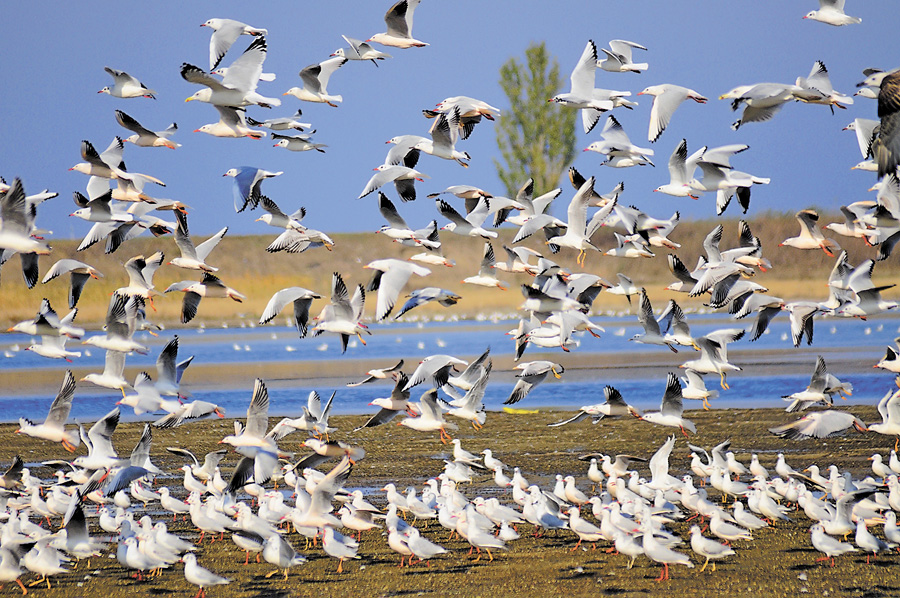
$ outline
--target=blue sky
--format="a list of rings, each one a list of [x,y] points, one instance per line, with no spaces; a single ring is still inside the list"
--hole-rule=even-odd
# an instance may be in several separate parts
[[[383,15],[391,3],[279,2],[153,2],[8,3],[4,8],[4,49],[0,69],[4,90],[0,123],[0,173],[8,181],[21,176],[29,193],[47,187],[61,195],[40,208],[38,224],[60,238],[81,238],[90,224],[70,217],[72,191],[83,191],[88,177],[66,170],[80,160],[80,140],[88,139],[101,151],[115,135],[127,135],[112,115],[119,108],[154,130],[177,121],[179,149],[125,147],[128,170],[153,174],[169,184],[149,191],[156,196],[181,200],[191,207],[190,222],[193,234],[210,234],[227,224],[232,233],[270,233],[254,213],[233,213],[230,180],[221,176],[229,167],[251,165],[286,174],[263,184],[265,192],[288,212],[305,205],[308,225],[329,232],[377,230],[381,223],[374,195],[356,201],[374,166],[383,162],[387,138],[406,133],[426,135],[429,124],[419,112],[448,96],[470,95],[506,110],[508,104],[497,83],[499,66],[511,56],[521,57],[529,42],[544,40],[567,76],[589,38],[603,47],[609,39],[630,39],[650,48],[635,57],[651,66],[641,74],[597,72],[596,86],[637,92],[652,84],[673,83],[690,87],[710,98],[708,105],[684,103],[654,148],[657,168],[612,169],[600,166],[600,155],[580,152],[573,164],[604,192],[621,180],[627,185],[623,200],[661,218],[679,209],[686,218],[715,217],[711,194],[697,201],[650,193],[668,180],[666,159],[683,136],[690,149],[742,142],[752,147],[733,161],[738,169],[773,179],[771,185],[754,188],[750,214],[815,206],[830,208],[865,198],[875,175],[848,170],[860,159],[854,135],[840,130],[856,117],[876,118],[875,101],[858,98],[853,106],[834,115],[824,106],[789,104],[771,122],[748,124],[736,132],[728,127],[738,116],[717,96],[738,85],[767,81],[788,83],[808,74],[815,59],[825,61],[836,89],[852,95],[865,67],[900,67],[900,36],[896,35],[896,4],[885,0],[848,1],[847,13],[863,18],[863,24],[837,28],[800,18],[817,4],[814,0],[665,2],[424,0],[415,13],[414,35],[431,46],[406,50],[383,48],[395,57],[378,65],[351,61],[333,75],[328,91],[344,95],[340,108],[307,103],[280,94],[299,83],[298,70],[326,58],[343,43],[341,34],[362,39],[384,30]],[[298,107],[317,130],[314,140],[328,145],[326,154],[289,152],[263,140],[213,138],[191,130],[218,119],[212,106],[183,100],[199,89],[179,77],[182,61],[208,67],[209,30],[199,25],[212,16],[237,19],[269,30],[266,71],[277,73],[277,81],[260,84],[260,93],[283,98],[281,108],[249,110],[255,119],[291,115]],[[421,226],[438,215],[425,194],[455,184],[471,184],[502,194],[492,159],[498,156],[494,124],[484,123],[458,147],[472,155],[471,168],[423,155],[418,168],[432,177],[420,187],[420,200],[399,207],[411,226]],[[158,100],[112,98],[96,91],[112,82],[102,67],[126,70],[157,91]],[[634,142],[645,147],[650,101],[642,95],[635,111],[614,111]],[[555,212],[561,216],[572,193],[567,181],[560,181],[565,190]],[[222,62],[227,66],[251,40],[244,36]],[[592,134],[578,133],[579,150],[599,138],[599,126]]]

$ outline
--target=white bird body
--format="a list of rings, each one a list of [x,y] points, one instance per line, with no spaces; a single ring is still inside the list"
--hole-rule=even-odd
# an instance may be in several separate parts
[[[304,84],[304,87],[292,87],[282,95],[292,95],[300,100],[316,103],[324,103],[333,107],[342,102],[342,95],[328,94],[327,87],[331,75],[348,61],[345,57],[335,56],[319,63],[307,66],[299,72]]]
[[[203,594],[206,587],[217,585],[221,585],[230,583],[229,579],[215,574],[199,565],[194,554],[188,553],[181,558],[185,565],[184,570],[185,579],[190,583],[199,586]]]
[[[802,19],[808,19],[834,26],[840,26],[861,23],[862,19],[848,15],[844,11],[845,0],[819,0],[820,10],[813,10],[806,14]]]
[[[654,143],[666,128],[674,112],[683,101],[690,99],[702,104],[706,103],[708,99],[697,92],[688,88],[671,84],[662,84],[647,87],[637,95],[650,95],[654,97],[651,110],[648,140]]]
[[[105,93],[114,97],[123,98],[132,98],[143,97],[151,99],[155,99],[155,91],[146,87],[145,85],[132,76],[125,72],[107,67],[103,68],[114,80],[114,84],[110,87],[105,87],[98,91],[98,93]]]
[[[384,18],[387,28],[386,32],[378,33],[370,37],[366,42],[374,42],[382,45],[406,49],[414,47],[424,47],[429,45],[412,37],[413,20],[414,12],[421,0],[400,0],[390,7]]]

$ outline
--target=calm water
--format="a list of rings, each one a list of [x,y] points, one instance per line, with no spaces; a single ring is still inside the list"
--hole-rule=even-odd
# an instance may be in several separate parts
[[[354,341],[342,357],[338,338],[330,335],[301,340],[291,328],[281,327],[179,330],[179,360],[194,354],[194,364],[218,364],[260,362],[383,359],[386,366],[411,353],[425,356],[438,353],[466,356],[478,355],[490,345],[493,355],[512,355],[513,343],[504,333],[517,325],[514,321],[469,321],[374,325],[366,346]],[[900,317],[887,317],[869,320],[828,319],[816,320],[814,344],[808,351],[792,348],[787,316],[779,316],[764,336],[755,343],[742,340],[730,346],[732,363],[808,363],[802,375],[784,376],[752,375],[740,372],[729,375],[730,390],[722,390],[713,407],[768,407],[784,405],[780,396],[806,388],[818,350],[826,350],[826,361],[849,357],[874,365],[899,333]],[[602,387],[609,383],[619,389],[627,400],[641,409],[657,409],[665,386],[665,379],[630,379],[626,370],[618,378],[604,371],[603,378],[594,378],[589,370],[579,370],[577,374],[544,382],[516,407],[529,408],[552,406],[573,409],[603,400]],[[372,399],[389,395],[392,386],[387,381],[358,387],[270,387],[270,415],[299,414],[310,390],[317,390],[325,399],[336,389],[333,413],[371,413],[377,410],[367,405]],[[593,318],[607,330],[600,340],[585,334],[575,352],[597,356],[598,360],[611,353],[643,353],[659,351],[660,356],[670,354],[666,348],[653,348],[626,341],[640,330],[633,316]],[[0,344],[0,369],[58,371],[60,380],[67,364],[22,350],[31,340],[23,335],[7,335]],[[847,404],[873,404],[893,386],[893,375],[878,369],[850,375],[829,367],[830,372],[854,385],[854,395]],[[43,419],[54,396],[21,396],[0,387],[0,420],[9,421],[22,417]],[[71,417],[88,422],[112,409],[118,394],[84,384],[77,388]],[[191,398],[213,401],[224,407],[231,417],[244,414],[251,394],[252,379],[240,388],[210,391],[190,386]],[[158,339],[146,334],[141,339],[151,348],[149,355],[129,355],[127,365],[142,367],[155,376],[155,357],[176,331],[163,331]],[[688,315],[695,337],[722,327],[749,326],[750,320],[735,322],[720,314],[702,315]],[[499,410],[513,388],[512,378],[499,376],[488,385],[485,402],[489,410]],[[70,350],[89,350],[73,364],[101,372],[105,352],[71,342]],[[671,361],[674,365],[695,357],[684,350]],[[423,385],[412,390],[414,399],[427,388]],[[708,388],[717,387],[718,381],[707,376]],[[686,408],[699,408],[700,402],[686,401]],[[559,350],[558,360],[565,365],[567,356]],[[779,349],[789,350],[787,354],[770,354]],[[184,379],[190,385],[190,368]],[[522,361],[530,360],[528,351]]]

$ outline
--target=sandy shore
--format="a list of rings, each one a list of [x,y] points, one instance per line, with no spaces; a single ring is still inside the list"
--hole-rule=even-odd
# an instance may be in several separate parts
[[[755,532],[753,542],[735,542],[736,555],[720,562],[716,572],[673,566],[669,582],[656,583],[660,567],[640,556],[630,571],[625,556],[605,553],[606,545],[571,552],[577,538],[571,532],[554,532],[535,538],[530,525],[519,525],[522,536],[491,562],[468,555],[469,546],[436,524],[417,523],[425,536],[451,551],[426,565],[398,569],[399,559],[380,532],[365,532],[359,551],[361,559],[345,564],[343,574],[336,573],[337,561],[315,546],[303,551],[309,563],[292,569],[287,582],[281,576],[263,577],[275,568],[267,563],[244,565],[244,554],[227,538],[197,547],[199,564],[233,580],[230,585],[210,588],[208,596],[384,596],[415,595],[508,596],[604,595],[635,596],[663,592],[676,596],[750,596],[813,595],[880,596],[897,595],[900,584],[900,554],[882,555],[871,565],[859,554],[838,558],[836,568],[814,561],[819,555],[809,541],[810,522],[801,512],[791,514],[794,521]],[[537,414],[519,415],[491,412],[482,431],[463,428],[455,434],[470,452],[489,448],[510,467],[519,466],[528,480],[550,490],[556,473],[575,475],[581,489],[592,490],[586,478],[587,464],[576,458],[587,452],[628,453],[649,458],[671,431],[635,420],[610,420],[595,426],[587,422],[551,429],[545,425],[563,419],[567,413],[542,411]],[[859,477],[871,473],[867,458],[876,451],[886,456],[894,440],[870,432],[823,440],[786,441],[769,434],[766,429],[794,418],[777,409],[688,411],[699,432],[690,442],[709,447],[729,438],[739,460],[749,463],[751,453],[757,453],[763,465],[773,470],[777,452],[782,451],[797,470],[817,463],[822,469],[833,463]],[[452,452],[434,437],[392,425],[349,433],[366,419],[357,415],[331,418],[340,431],[334,437],[362,445],[368,454],[353,470],[347,486],[362,489],[375,504],[384,505],[383,484],[393,482],[401,489],[437,475]],[[114,560],[104,555],[52,579],[53,589],[36,585],[29,594],[52,596],[194,595],[197,589],[185,581],[179,564],[153,580],[137,581]],[[219,446],[216,442],[233,428],[230,419],[192,423],[175,430],[154,430],[152,460],[167,472],[176,472],[182,462],[164,450],[165,446],[185,446],[200,455]],[[7,464],[19,453],[30,465],[51,458],[71,458],[60,446],[12,434],[15,426],[0,425],[0,464]],[[511,504],[511,495],[496,488],[489,476],[483,476],[461,490],[470,498],[493,495]],[[113,437],[119,453],[127,454],[140,434],[141,424],[121,424]],[[679,432],[669,471],[676,476],[689,472],[689,450]],[[198,537],[190,522],[171,523],[170,529],[193,540]],[[301,435],[288,436],[280,446],[301,456]],[[238,459],[232,452],[221,465],[226,476]],[[677,523],[671,529],[687,540],[689,523]],[[34,465],[33,473],[47,479],[54,469]],[[870,422],[877,417],[874,408],[855,408]],[[305,546],[300,536],[291,532],[289,539],[298,550]],[[679,549],[701,564],[685,542]],[[177,478],[160,479],[161,483],[181,486]],[[4,591],[11,596],[19,589],[7,587]],[[650,477],[646,467],[640,467],[640,475]],[[94,520],[90,520],[93,534],[99,531]],[[26,584],[35,578],[30,573],[23,578]]]

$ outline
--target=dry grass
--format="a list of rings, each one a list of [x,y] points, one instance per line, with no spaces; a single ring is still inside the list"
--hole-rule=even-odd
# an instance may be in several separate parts
[[[264,249],[274,236],[225,237],[209,258],[224,282],[249,297],[244,304],[225,300],[206,300],[201,304],[197,318],[190,325],[256,320],[273,293],[282,288],[301,285],[328,297],[332,272],[340,272],[349,286],[367,282],[369,274],[361,267],[370,260],[385,257],[408,258],[419,250],[402,246],[373,233],[333,234],[336,244],[333,252],[317,249],[297,255],[265,253]],[[826,296],[823,284],[834,262],[821,253],[777,246],[784,239],[797,233],[798,226],[792,215],[766,213],[748,221],[754,233],[761,238],[765,254],[775,266],[756,280],[784,299],[807,298],[821,300]],[[459,292],[464,299],[450,311],[440,306],[425,305],[414,312],[420,315],[451,314],[466,317],[495,312],[513,313],[523,301],[517,285],[528,282],[524,275],[500,275],[511,286],[507,292],[461,284],[460,280],[477,272],[484,246],[481,240],[443,234],[444,253],[456,261],[455,268],[433,267],[429,278],[411,280],[408,289],[434,285]],[[40,259],[42,273],[56,260],[67,256],[90,263],[106,275],[102,280],[89,282],[79,303],[78,323],[93,328],[103,321],[110,293],[128,281],[122,266],[130,257],[162,250],[169,259],[179,253],[171,237],[149,238],[131,240],[112,255],[104,255],[100,244],[84,252],[76,253],[77,241],[54,241],[52,257]],[[651,299],[660,306],[671,296],[689,308],[693,302],[684,295],[661,290],[672,281],[663,250],[653,259],[629,260],[590,254],[583,270],[576,265],[574,251],[564,250],[552,258],[566,268],[594,273],[614,282],[617,272],[624,272],[651,291]],[[23,285],[15,257],[3,270],[3,284],[0,288],[0,322],[4,327],[33,316],[45,296],[59,313],[66,313],[68,281],[65,277],[27,291]],[[737,246],[737,220],[715,220],[682,222],[671,237],[683,247],[675,252],[691,268],[701,253],[702,240],[717,223],[725,224],[722,248]],[[155,299],[156,312],[150,318],[167,326],[179,326],[181,296],[165,296]],[[163,265],[153,281],[159,290],[178,280],[199,279],[198,273]],[[859,240],[842,238],[836,239],[848,252],[853,263],[873,256],[874,251]],[[876,267],[877,284],[891,284],[900,273],[896,259],[889,259]],[[624,308],[622,297],[601,294],[595,303],[595,311]],[[493,243],[498,259],[506,258],[501,245],[510,242],[515,231],[504,229]],[[604,250],[614,245],[612,230],[603,229],[593,239]],[[524,243],[550,255],[536,236]],[[821,224],[837,219],[822,215]],[[312,309],[317,312],[325,302],[317,302]]]

